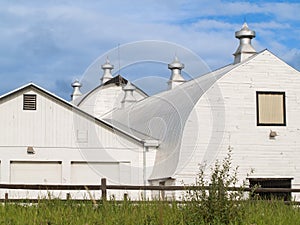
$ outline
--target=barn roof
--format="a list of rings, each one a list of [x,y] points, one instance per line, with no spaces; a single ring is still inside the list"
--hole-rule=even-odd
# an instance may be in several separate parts
[[[101,91],[104,88],[106,88],[110,86],[111,85],[122,86],[128,83],[128,80],[123,77],[124,76],[118,75],[117,75],[103,84],[100,85],[75,100],[73,103],[78,106],[87,98],[94,93]],[[137,85],[132,84],[136,89],[138,91],[144,95],[145,97],[149,96],[143,90],[136,86]]]
[[[195,105],[203,94],[219,79],[233,69],[245,63],[258,55],[257,54],[240,63],[231,64],[212,72],[189,81],[171,90],[163,92],[140,101],[128,108],[115,110],[108,116],[111,118],[106,120],[118,127],[130,127],[132,130],[141,132],[144,135],[150,136],[160,141],[160,144],[156,156],[154,168],[149,180],[160,179],[171,177],[175,174],[178,165],[180,154],[181,140],[185,124],[189,116]],[[139,136],[138,132],[132,132],[132,134]]]
[[[144,138],[140,138],[142,137],[141,133],[139,136],[134,135],[134,133],[122,129],[121,126],[116,127],[108,121],[105,121],[101,119],[95,117],[82,110],[75,105],[67,101],[52,93],[37,85],[33,83],[29,83],[16,89],[1,96],[0,97],[0,103],[5,100],[27,89],[29,89],[37,91],[55,100],[64,106],[70,109],[74,112],[74,111],[78,113],[84,114],[87,118],[91,119],[99,124],[103,125],[108,128],[113,129],[113,131],[117,131],[124,134],[133,139],[143,144],[149,140],[153,140],[145,135],[144,134]]]

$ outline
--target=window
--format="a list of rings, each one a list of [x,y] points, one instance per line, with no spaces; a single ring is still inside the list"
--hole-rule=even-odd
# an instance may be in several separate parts
[[[286,124],[286,116],[285,97],[285,93],[283,92],[257,92],[256,94],[257,110],[257,125],[260,126],[285,126]]]
[[[36,110],[36,95],[32,94],[24,94],[23,97],[23,110]]]
[[[254,187],[261,188],[291,188],[291,180],[294,178],[249,178],[250,186],[250,188],[256,188]],[[255,195],[260,197],[263,199],[271,199],[273,198],[282,199],[286,201],[291,200],[291,193],[289,192],[264,192],[260,193],[255,193]]]

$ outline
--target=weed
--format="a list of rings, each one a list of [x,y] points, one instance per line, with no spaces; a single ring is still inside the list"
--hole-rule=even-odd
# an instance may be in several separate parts
[[[231,191],[230,187],[236,186],[238,182],[237,175],[238,171],[238,167],[231,169],[231,151],[229,148],[229,152],[222,162],[217,161],[211,169],[210,180],[205,180],[205,172],[203,168],[200,169],[196,183],[189,188],[184,198],[186,201],[186,210],[191,213],[185,213],[187,224],[199,224],[199,220],[203,224],[207,225],[210,224],[232,224],[233,220],[235,224],[242,224],[243,222],[244,211],[238,202],[244,195],[242,190],[236,191]],[[207,191],[207,186],[209,186],[209,190]]]

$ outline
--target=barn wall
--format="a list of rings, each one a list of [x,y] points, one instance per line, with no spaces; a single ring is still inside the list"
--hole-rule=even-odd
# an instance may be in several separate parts
[[[191,147],[195,148],[190,158],[186,160],[185,166],[177,171],[177,180],[183,180],[188,183],[195,182],[195,175],[199,169],[199,165],[207,165],[207,168],[214,163],[217,158],[223,159],[230,148],[232,150],[233,166],[239,166],[239,175],[241,179],[245,179],[247,173],[254,169],[252,176],[265,177],[293,177],[293,187],[298,187],[300,184],[299,164],[300,154],[299,150],[300,146],[300,122],[299,118],[300,106],[300,74],[295,70],[277,58],[269,52],[265,51],[251,60],[236,68],[224,76],[215,83],[197,103],[185,127],[182,143],[182,152],[186,152]],[[256,113],[256,91],[276,91],[285,92],[286,96],[286,104],[287,126],[257,126]],[[269,136],[271,130],[277,132],[278,136],[272,139]],[[198,133],[196,139],[194,133]]]
[[[107,177],[109,182],[115,183],[138,184],[143,183],[143,176],[142,172],[143,160],[143,146],[138,142],[106,126],[82,113],[72,109],[66,105],[36,89],[27,88],[12,95],[1,101],[0,108],[0,122],[2,126],[2,135],[0,135],[0,150],[2,154],[1,161],[1,182],[6,183],[30,183],[34,182],[55,183],[73,183],[74,178],[72,168],[72,162],[76,162],[83,163],[87,161],[92,165],[84,167],[82,173],[90,174],[99,177],[94,179],[94,184],[99,184],[101,177]],[[23,110],[23,94],[37,94],[37,110]],[[49,168],[45,165],[52,166],[47,162],[59,162],[60,170],[57,174],[56,179],[47,179],[47,174],[43,175]],[[36,167],[35,173],[41,174],[41,177],[36,176],[38,180],[23,180],[24,170],[30,170],[33,174]],[[77,179],[75,183],[84,183],[85,176]],[[27,152],[28,147],[33,147],[34,154]],[[118,164],[118,167],[111,168],[110,164]],[[112,173],[103,174],[104,168]],[[91,167],[95,174],[90,173]],[[129,166],[124,166],[124,162],[129,164]],[[99,164],[103,165],[100,167],[96,166]],[[89,184],[93,181],[89,179]],[[118,175],[119,179],[115,179]]]
[[[91,93],[80,103],[79,107],[90,114],[93,115],[98,118],[102,118],[105,114],[116,108],[120,108],[121,106],[121,102],[124,96],[124,91],[122,90],[122,86],[118,86],[114,84],[110,84],[110,85],[103,86],[96,89]],[[138,90],[137,90],[133,92],[133,94],[137,101],[142,99],[146,96]]]

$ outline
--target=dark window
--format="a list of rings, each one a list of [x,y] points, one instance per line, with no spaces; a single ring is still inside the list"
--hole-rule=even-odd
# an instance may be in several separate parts
[[[23,97],[23,110],[36,110],[36,95],[32,94],[24,94]]]
[[[291,182],[292,178],[249,178],[250,186],[250,188],[254,188],[254,189],[259,187],[262,188],[291,188]],[[269,199],[267,200],[274,198],[278,199],[282,199],[286,201],[291,200],[291,193],[289,192],[263,192],[261,193],[256,193],[253,195],[258,195],[260,198],[265,199]]]
[[[285,97],[285,93],[283,92],[258,92],[256,93],[257,115],[257,125],[260,126],[285,126],[286,124],[286,114]]]

